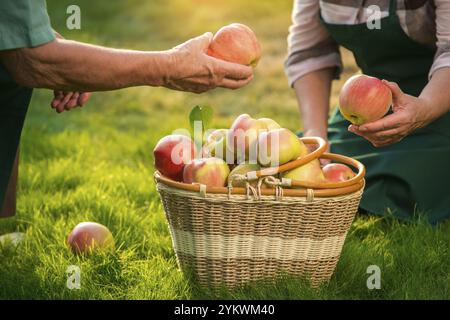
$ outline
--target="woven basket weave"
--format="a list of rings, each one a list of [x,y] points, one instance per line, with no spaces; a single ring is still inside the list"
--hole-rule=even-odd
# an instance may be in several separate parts
[[[327,189],[263,189],[256,194],[249,192],[249,188],[206,188],[172,181],[156,173],[157,189],[161,197],[169,225],[175,252],[182,271],[194,276],[199,283],[206,287],[215,287],[224,285],[230,288],[251,281],[263,279],[275,279],[281,272],[308,278],[313,286],[328,280],[331,276],[338,261],[347,232],[357,211],[364,185],[364,167],[352,159],[335,155],[318,153],[324,157],[339,160],[358,167],[359,173],[353,184],[333,185],[327,184]]]

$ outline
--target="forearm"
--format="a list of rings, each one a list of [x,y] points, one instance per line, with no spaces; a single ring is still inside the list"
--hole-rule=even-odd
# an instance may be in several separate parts
[[[333,68],[327,68],[321,70],[315,71],[307,74],[300,78],[294,83],[294,87],[299,105],[304,131],[308,135],[314,135],[326,138],[327,134],[327,126],[329,110],[329,104],[331,88],[331,84],[333,77]]]
[[[2,52],[0,57],[5,66],[17,82],[28,87],[78,91],[98,91],[119,89],[132,86],[149,85],[157,86],[163,85],[168,75],[166,73],[170,68],[170,55],[166,52],[152,52],[112,49],[61,39],[57,39],[50,43],[34,48],[27,48]]]
[[[427,107],[427,114],[431,121],[436,119],[450,111],[450,91],[448,86],[450,82],[450,67],[446,67],[437,70],[433,75],[431,79],[420,95],[419,98],[424,100]]]

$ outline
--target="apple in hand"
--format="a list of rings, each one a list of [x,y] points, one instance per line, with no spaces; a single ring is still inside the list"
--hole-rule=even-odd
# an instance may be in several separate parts
[[[68,237],[67,242],[69,246],[74,253],[89,253],[95,250],[113,250],[115,246],[113,236],[109,229],[103,225],[93,222],[82,222],[75,226],[75,227],[71,232]]]
[[[392,94],[390,89],[379,79],[365,75],[354,75],[345,82],[340,92],[339,99],[339,106],[341,114],[354,125],[360,125],[380,119],[388,112],[390,107],[392,104]]]
[[[229,168],[226,162],[219,158],[212,157],[208,158],[193,159],[184,167],[183,178],[184,183],[197,183],[212,187],[222,187],[226,185],[227,179],[230,172]]]
[[[207,52],[207,54],[216,58],[230,62],[256,67],[257,64],[261,57],[261,47],[253,31],[247,26],[238,23],[234,23],[223,27],[215,34],[209,47]]]
[[[235,175],[244,175],[250,172],[254,171],[258,171],[262,168],[257,164],[246,163],[244,162],[235,167],[230,173],[229,176],[230,178],[234,176]],[[233,186],[238,187],[245,187],[245,181],[241,181],[235,180],[233,182]],[[254,186],[257,182],[257,180],[256,180],[252,182],[251,182]]]
[[[351,168],[344,164],[336,163],[329,163],[322,168],[322,170],[327,181],[332,182],[339,182],[348,180],[352,178],[356,175],[354,171]]]
[[[289,179],[317,183],[326,182],[326,179],[320,165],[319,159],[315,159],[305,164],[304,165],[289,171],[282,174],[282,177]]]
[[[308,153],[307,149],[303,142],[291,131],[285,128],[282,128],[260,133],[258,141],[258,161],[263,166],[268,166],[272,167],[281,165],[296,159],[299,157]]]
[[[195,157],[195,144],[188,136],[174,134],[163,137],[157,144],[154,149],[155,168],[163,175],[177,181],[181,181],[183,176],[183,171],[185,164]]]

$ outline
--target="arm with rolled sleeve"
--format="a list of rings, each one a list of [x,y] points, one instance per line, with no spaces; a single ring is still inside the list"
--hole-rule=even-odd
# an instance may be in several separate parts
[[[338,45],[330,36],[320,20],[320,13],[319,0],[295,0],[292,17],[293,23],[289,30],[288,43],[288,57],[285,63],[285,68],[290,86],[294,87],[299,105],[304,136],[318,136],[326,139],[329,108],[329,102],[332,79],[338,77],[342,69],[342,63]]]
[[[437,50],[434,61],[429,73],[429,78],[431,79],[434,73],[439,69],[447,67],[450,67],[450,1],[444,0],[435,0],[436,10],[436,19],[435,17],[436,24]]]
[[[288,40],[288,57],[285,63],[285,70],[291,87],[297,79],[308,73],[325,68],[333,68],[333,76],[337,79],[342,69],[342,63],[338,45],[330,36],[320,20],[320,15],[319,0],[295,0],[292,16],[292,20],[293,24],[290,26]]]

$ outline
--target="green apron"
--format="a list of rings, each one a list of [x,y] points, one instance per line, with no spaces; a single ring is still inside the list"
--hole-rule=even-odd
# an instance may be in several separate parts
[[[419,129],[398,143],[385,147],[375,148],[367,140],[347,131],[349,123],[336,109],[329,122],[329,136],[331,144],[331,151],[353,157],[361,161],[367,167],[366,188],[360,205],[363,210],[376,214],[390,213],[401,219],[408,220],[418,214],[423,215],[432,225],[450,217],[450,195],[448,190],[450,186],[450,113],[448,113],[425,128]],[[388,80],[397,82],[403,91],[417,97],[428,82],[428,73],[433,62],[435,50],[414,41],[406,35],[401,27],[396,11],[396,0],[390,1],[389,16],[381,19],[381,29],[368,29],[367,24],[347,25],[330,24],[322,21],[332,37],[341,45],[353,52],[356,62],[365,74]]]

